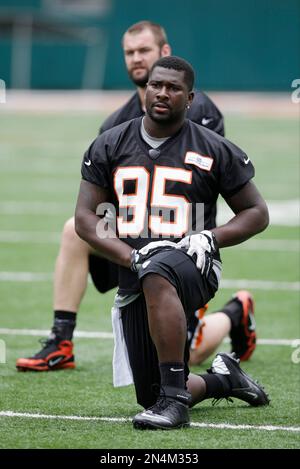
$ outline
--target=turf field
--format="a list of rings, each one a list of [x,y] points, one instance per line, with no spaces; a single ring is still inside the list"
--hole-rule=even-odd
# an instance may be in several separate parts
[[[0,363],[0,448],[7,448],[206,448],[297,448],[300,444],[300,384],[299,379],[300,345],[293,347],[291,340],[299,338],[299,234],[297,226],[272,226],[251,245],[223,250],[224,286],[211,304],[211,311],[223,304],[238,287],[237,279],[243,279],[241,287],[251,289],[256,299],[256,318],[260,339],[270,339],[259,344],[253,358],[244,365],[245,370],[260,380],[269,392],[272,402],[268,408],[251,408],[237,400],[229,405],[224,401],[213,407],[211,401],[206,401],[191,411],[193,426],[189,429],[170,432],[139,432],[132,429],[129,418],[139,411],[132,387],[113,389],[111,363],[113,343],[111,338],[75,338],[76,370],[36,374],[15,372],[15,359],[21,356],[29,356],[39,348],[38,337],[29,332],[19,335],[20,329],[47,330],[52,322],[52,288],[51,277],[58,248],[59,234],[66,219],[72,215],[80,178],[80,165],[83,152],[96,133],[103,117],[93,112],[81,114],[62,113],[54,114],[7,113],[0,113],[0,298],[0,337],[6,346],[6,363]],[[256,182],[266,199],[280,201],[294,200],[299,197],[299,139],[296,119],[279,117],[248,117],[244,115],[228,115],[226,119],[227,136],[245,149],[255,164],[257,173]],[[110,312],[114,291],[101,297],[90,284],[79,314],[77,331],[111,332]],[[209,360],[194,371],[204,371],[210,364]],[[228,343],[222,349],[229,350]]]

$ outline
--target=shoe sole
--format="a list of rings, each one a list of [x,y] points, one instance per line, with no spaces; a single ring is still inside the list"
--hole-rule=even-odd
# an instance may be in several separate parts
[[[56,366],[50,367],[46,364],[41,365],[43,366],[35,365],[18,365],[17,363],[16,367],[18,371],[24,371],[22,372],[31,371],[35,371],[39,372],[48,371],[57,371],[61,369],[72,369],[76,368],[76,366],[75,362],[68,362],[64,363],[60,363]]]
[[[153,424],[155,423],[139,422],[133,422],[133,426],[135,429],[142,430],[171,430],[185,428],[191,427],[189,422],[180,424],[176,426],[168,427],[164,427],[157,425]]]

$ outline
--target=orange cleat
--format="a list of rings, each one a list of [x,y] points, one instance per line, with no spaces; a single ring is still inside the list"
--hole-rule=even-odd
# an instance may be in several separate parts
[[[69,340],[59,340],[50,338],[45,340],[41,339],[40,341],[43,345],[42,350],[32,357],[28,358],[19,358],[16,362],[17,371],[51,371],[70,368],[75,368],[75,359],[73,353],[73,343]]]

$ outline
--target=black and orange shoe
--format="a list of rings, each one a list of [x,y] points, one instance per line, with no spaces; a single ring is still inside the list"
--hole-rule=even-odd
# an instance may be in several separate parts
[[[249,359],[253,353],[256,347],[256,326],[254,316],[254,301],[252,296],[247,290],[241,290],[234,295],[231,301],[238,301],[241,305],[242,311],[241,320],[237,326],[232,328],[230,332],[231,346],[231,352],[234,352],[237,358],[241,361],[245,361]]]
[[[19,358],[16,362],[17,371],[53,371],[55,370],[75,368],[75,359],[73,353],[73,343],[69,340],[60,340],[57,338],[40,339],[40,341],[43,345],[43,348],[38,353],[31,357],[27,358]]]

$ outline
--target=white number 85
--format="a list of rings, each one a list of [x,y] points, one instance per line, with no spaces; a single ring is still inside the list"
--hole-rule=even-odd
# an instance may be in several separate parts
[[[171,236],[180,237],[187,232],[188,226],[190,205],[186,197],[181,195],[165,194],[166,180],[191,184],[192,180],[192,171],[170,167],[155,166],[152,186],[150,196],[150,212],[152,208],[166,208],[175,212],[174,221],[164,221],[162,216],[149,214],[148,226],[155,235]],[[145,218],[147,214],[147,204],[149,192],[150,180],[150,173],[143,167],[138,166],[134,167],[122,167],[118,168],[114,176],[114,186],[118,199],[120,208],[132,208],[133,212],[133,216],[131,221],[124,220],[123,216],[119,216],[117,220],[119,235],[124,236],[138,236],[145,228]],[[136,189],[133,194],[124,194],[124,180],[134,180]]]

